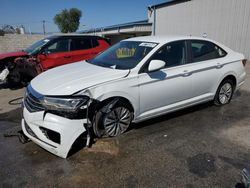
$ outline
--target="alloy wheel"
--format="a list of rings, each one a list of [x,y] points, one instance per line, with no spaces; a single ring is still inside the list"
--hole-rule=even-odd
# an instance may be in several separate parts
[[[107,113],[104,119],[104,123],[103,124],[107,135],[110,136],[116,136],[121,134],[126,131],[130,124],[131,120],[131,113],[127,108],[123,107],[118,107],[113,109],[108,113]]]
[[[220,89],[219,96],[219,100],[221,104],[225,104],[229,102],[231,98],[233,90],[232,85],[230,83],[226,82]]]

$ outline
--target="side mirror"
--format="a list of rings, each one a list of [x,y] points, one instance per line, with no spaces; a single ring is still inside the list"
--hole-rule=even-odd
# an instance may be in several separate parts
[[[48,50],[47,49],[43,49],[40,54],[46,56],[48,55]]]
[[[164,68],[166,63],[164,61],[160,60],[151,60],[148,67],[148,71],[151,72],[157,71],[163,68]]]

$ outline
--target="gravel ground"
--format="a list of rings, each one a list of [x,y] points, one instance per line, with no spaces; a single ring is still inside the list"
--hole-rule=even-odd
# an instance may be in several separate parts
[[[0,93],[0,168],[0,187],[119,187],[184,187],[188,188],[197,187],[235,187],[240,181],[240,173],[243,168],[250,165],[250,80],[248,77],[245,85],[236,93],[230,104],[222,107],[217,107],[207,103],[153,119],[148,121],[133,125],[131,130],[118,138],[99,139],[90,149],[85,148],[65,160],[54,156],[33,143],[20,144],[17,137],[4,138],[3,133],[7,130],[20,125],[21,115],[21,109],[19,105],[15,105],[15,101],[9,104],[11,100],[23,96],[24,89],[12,90],[1,88]],[[250,66],[247,65],[248,76],[250,73]]]

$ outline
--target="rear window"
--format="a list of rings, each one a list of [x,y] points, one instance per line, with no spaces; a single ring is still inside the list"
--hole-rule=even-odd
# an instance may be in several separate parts
[[[92,43],[91,39],[85,38],[77,38],[73,39],[73,41],[71,47],[71,51],[77,50],[81,50],[90,49],[92,48]]]
[[[213,43],[208,41],[196,40],[192,40],[191,43],[192,56],[193,62],[205,61],[208,60],[224,57],[226,54],[226,52],[224,50]]]

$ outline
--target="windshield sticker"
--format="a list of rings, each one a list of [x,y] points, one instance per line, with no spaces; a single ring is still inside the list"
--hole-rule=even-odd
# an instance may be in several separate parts
[[[49,39],[44,39],[43,41],[46,43],[50,41]]]
[[[135,53],[136,49],[137,48],[119,48],[118,50],[117,48],[116,54],[117,58],[124,58],[133,57]]]
[[[158,44],[154,43],[148,43],[144,42],[139,45],[140,46],[153,48]]]

